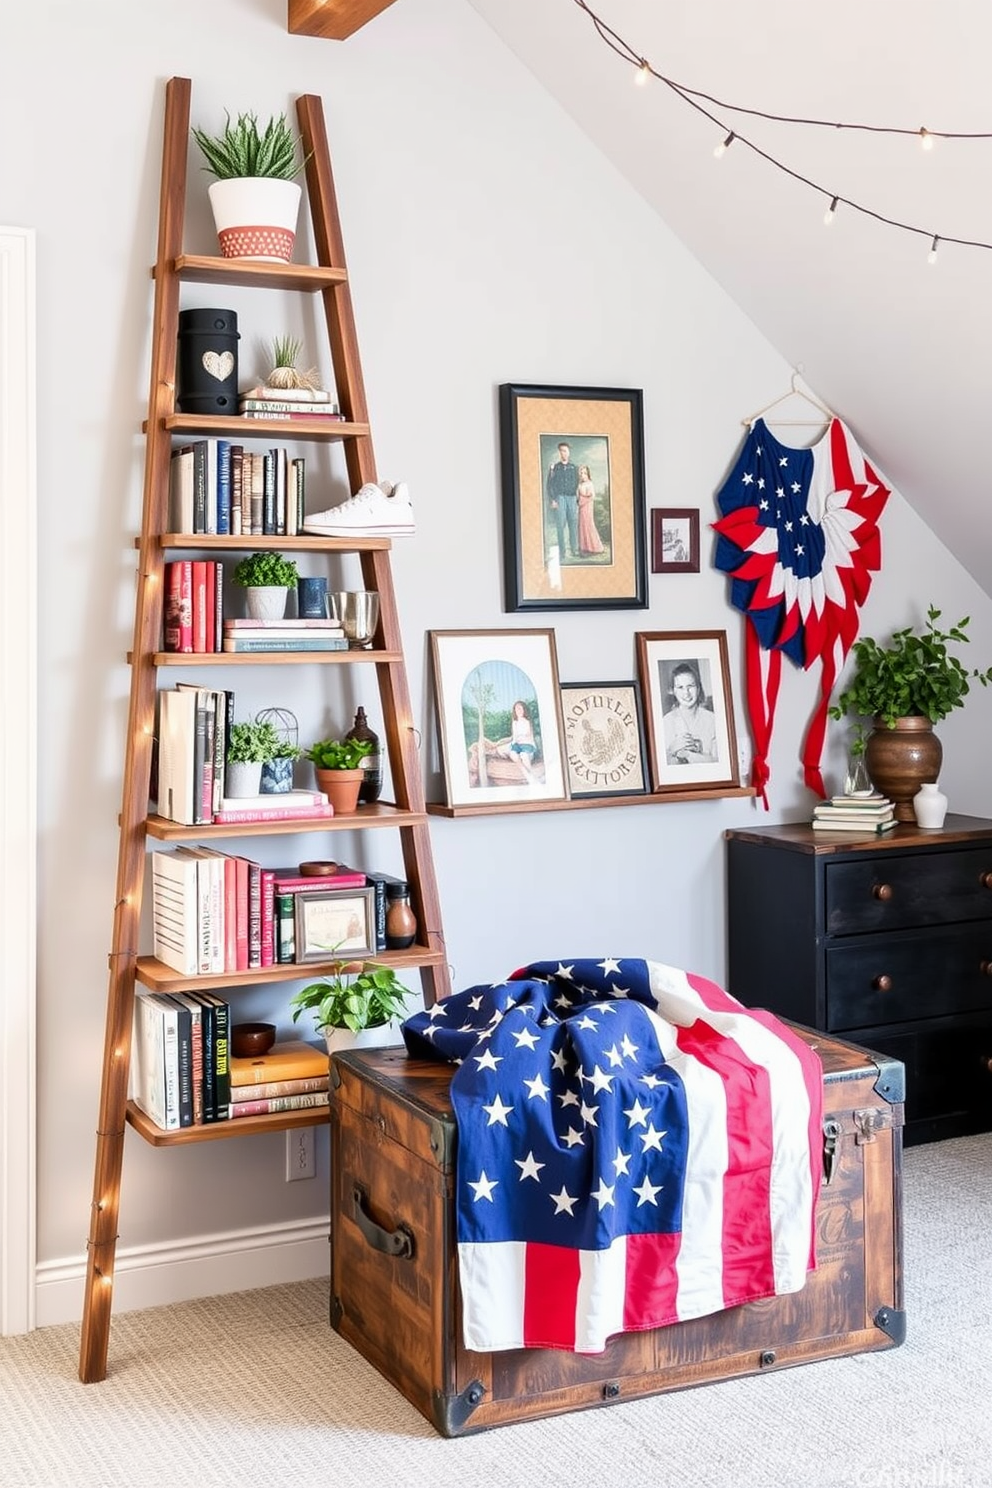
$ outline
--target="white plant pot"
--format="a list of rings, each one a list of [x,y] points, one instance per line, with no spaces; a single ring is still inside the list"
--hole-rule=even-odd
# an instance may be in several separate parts
[[[285,615],[289,587],[271,586],[247,586],[245,591],[246,595],[246,612],[248,618],[263,620],[282,619]]]
[[[262,762],[236,762],[228,761],[225,767],[224,788],[225,796],[229,798],[242,798],[258,795],[260,791],[260,783],[262,768]]]
[[[298,182],[268,177],[219,179],[208,187],[208,191],[222,256],[264,261],[287,262],[292,258],[302,188]]]
[[[402,1043],[402,1036],[396,1023],[389,1022],[378,1026],[364,1029],[358,1032],[340,1028],[330,1028],[323,1031],[329,1056],[349,1049],[371,1047],[384,1047]]]

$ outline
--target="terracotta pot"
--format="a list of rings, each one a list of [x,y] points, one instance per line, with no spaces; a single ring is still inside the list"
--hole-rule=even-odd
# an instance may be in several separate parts
[[[915,823],[913,799],[924,782],[937,782],[942,761],[942,745],[934,733],[931,721],[926,717],[911,716],[896,719],[894,729],[889,729],[879,717],[874,720],[874,726],[866,741],[865,756],[868,772],[874,787],[894,801],[896,821]]]
[[[364,777],[364,769],[315,769],[318,789],[326,793],[336,814],[351,814],[357,810],[359,794]]]

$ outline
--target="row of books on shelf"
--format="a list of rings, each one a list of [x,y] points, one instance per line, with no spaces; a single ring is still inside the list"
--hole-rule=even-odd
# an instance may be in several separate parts
[[[868,794],[834,796],[817,804],[814,808],[811,824],[814,831],[864,833],[881,835],[894,829],[896,825],[893,802],[880,793],[875,792]]]
[[[228,974],[297,962],[297,902],[300,897],[319,895],[330,901],[348,900],[358,893],[369,895],[368,938],[369,950],[380,951],[386,949],[386,887],[400,880],[388,873],[358,870],[339,865],[334,875],[301,876],[295,868],[267,868],[248,858],[207,847],[183,845],[171,850],[155,850],[150,854],[151,868],[153,953],[161,963],[184,976]]]
[[[329,1063],[327,1050],[300,1039],[277,1042],[264,1057],[241,1059],[229,1054],[231,1007],[221,996],[204,992],[158,993],[139,985],[135,995],[133,1040],[134,1054],[131,1064],[131,1099],[161,1130],[170,1131],[247,1117],[328,1107]]]
[[[285,447],[273,447],[257,452],[224,438],[208,437],[175,446],[171,452],[169,490],[169,525],[172,532],[190,534],[294,536],[302,530],[304,520],[306,467],[304,456],[292,456]],[[260,417],[279,417],[271,411],[255,414]]]
[[[232,653],[346,650],[348,645],[343,628],[335,618],[291,617],[267,620],[225,616],[224,565],[216,560],[174,559],[164,564],[165,593],[163,639],[163,651],[178,653]]]

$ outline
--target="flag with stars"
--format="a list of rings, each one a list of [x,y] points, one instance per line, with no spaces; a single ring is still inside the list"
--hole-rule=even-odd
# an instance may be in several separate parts
[[[536,962],[504,981],[456,993],[404,1022],[404,1038],[410,1054],[454,1062],[451,1097],[457,1127],[456,1226],[465,1346],[483,1352],[531,1346],[601,1353],[610,1335],[688,1320],[757,1299],[800,1290],[815,1261],[813,1237],[822,1143],[822,1068],[815,1052],[770,1013],[748,1010],[709,980],[653,961],[606,958],[600,961]]]
[[[821,662],[820,695],[807,729],[803,749],[804,783],[822,799],[826,794],[820,768],[830,697],[859,628],[858,611],[868,596],[872,574],[881,567],[879,519],[890,492],[840,419],[833,418],[821,439],[811,449],[781,445],[760,417],[752,425],[731,473],[716,497],[722,518],[711,525],[718,534],[714,565],[731,576],[731,603],[746,616],[745,654],[747,702],[754,748],[752,781],[767,809],[768,758],[783,654],[806,670]]]

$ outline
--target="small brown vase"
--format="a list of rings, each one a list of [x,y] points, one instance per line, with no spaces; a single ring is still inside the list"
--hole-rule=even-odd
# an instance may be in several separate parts
[[[316,769],[315,773],[319,790],[325,792],[336,814],[351,814],[357,811],[359,794],[364,777],[364,769]]]
[[[923,782],[937,782],[942,761],[942,745],[934,733],[931,721],[922,715],[896,718],[894,728],[888,728],[880,717],[875,717],[873,729],[866,741],[865,758],[870,778],[875,788],[894,801],[896,821],[915,823],[913,799]]]

